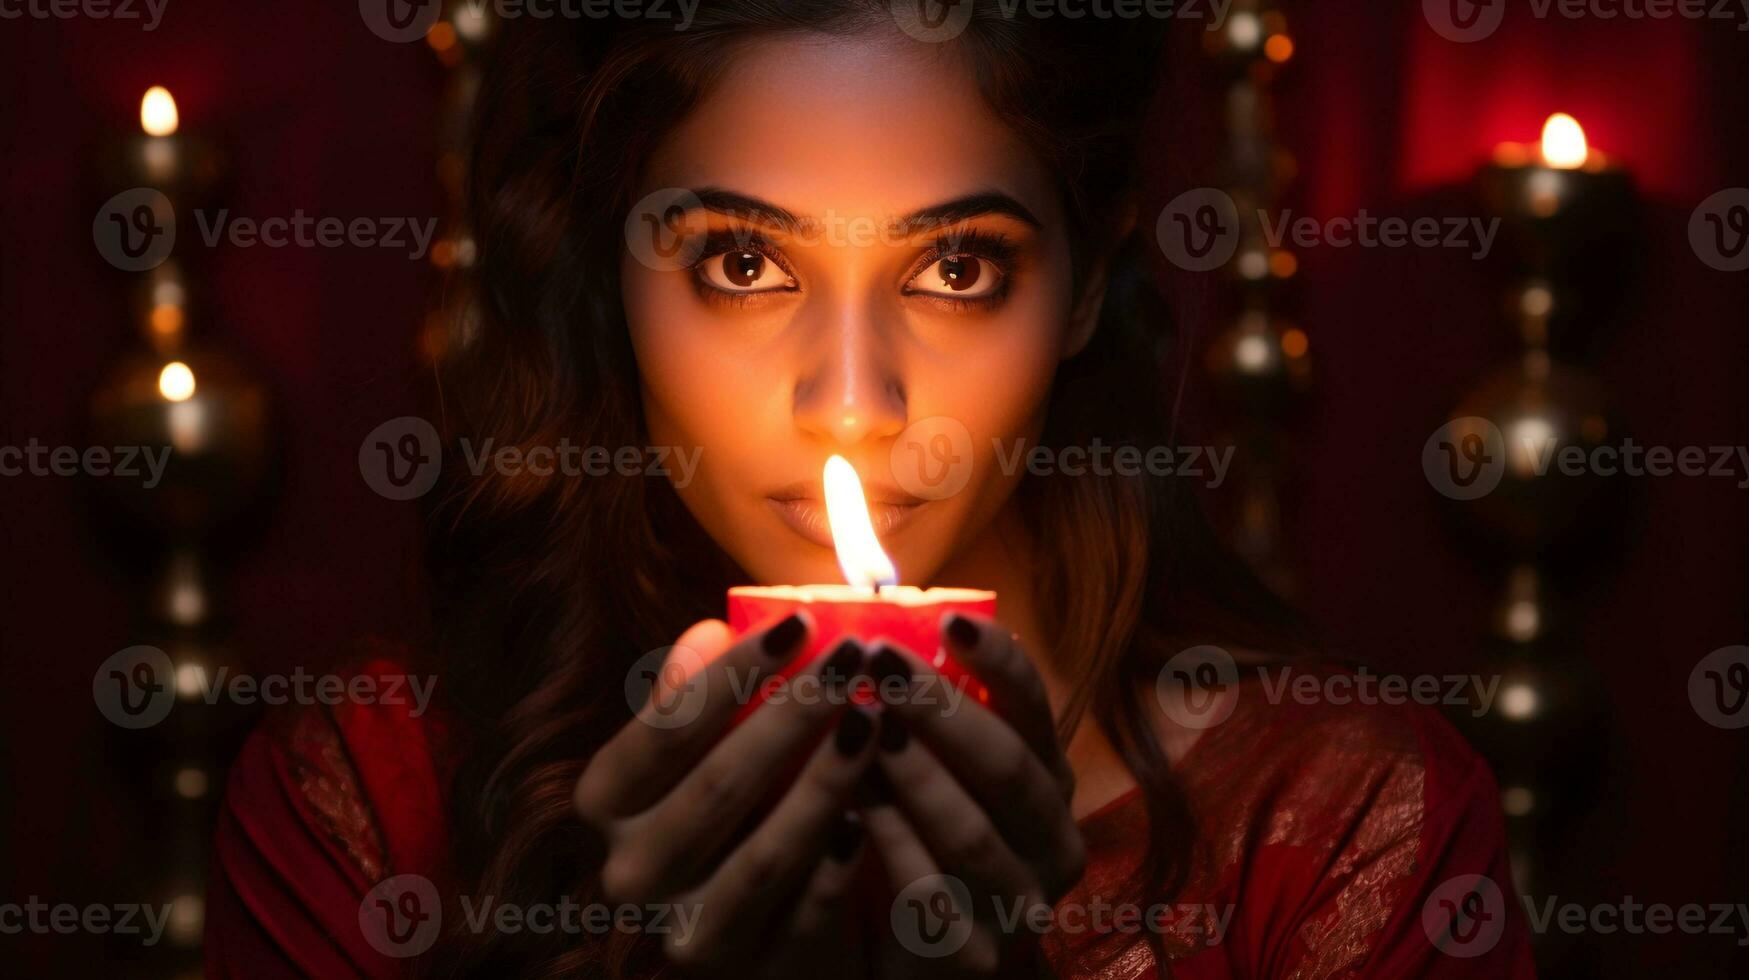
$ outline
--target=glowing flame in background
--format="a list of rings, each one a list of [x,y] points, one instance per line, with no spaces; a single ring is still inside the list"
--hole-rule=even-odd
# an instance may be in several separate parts
[[[1577,169],[1584,166],[1589,155],[1588,143],[1583,129],[1575,118],[1565,113],[1555,113],[1546,119],[1541,136],[1541,155],[1548,166],[1558,169]]]
[[[174,99],[168,90],[162,86],[154,86],[149,88],[142,98],[140,108],[140,120],[142,128],[146,134],[155,137],[163,137],[173,135],[179,127],[179,113]]]

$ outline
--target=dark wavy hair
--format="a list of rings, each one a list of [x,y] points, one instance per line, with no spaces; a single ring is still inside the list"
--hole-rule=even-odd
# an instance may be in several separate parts
[[[724,588],[748,579],[696,523],[665,480],[468,473],[456,451],[426,517],[434,601],[431,644],[463,755],[451,792],[454,882],[460,893],[523,904],[597,900],[601,850],[571,813],[572,787],[588,757],[630,718],[623,680],[634,661],[699,619],[720,615]],[[636,367],[620,302],[619,263],[640,162],[716,81],[736,43],[776,33],[894,30],[887,0],[706,0],[693,26],[558,18],[508,22],[479,92],[468,188],[478,259],[468,286],[473,311],[441,377],[446,437],[527,449],[568,437],[594,445],[646,445]],[[1059,726],[1065,736],[1088,714],[1117,747],[1142,788],[1153,833],[1133,887],[1163,898],[1179,890],[1188,871],[1192,833],[1188,809],[1148,719],[1155,675],[1167,658],[1191,641],[1279,646],[1291,618],[1215,539],[1183,479],[1026,476],[1016,492],[1039,543],[1042,575],[1036,584],[1048,634],[1037,645],[1083,680]],[[1077,285],[1103,260],[1110,279],[1094,339],[1056,372],[1043,443],[1159,446],[1173,439],[1176,387],[1169,379],[1188,345],[1169,325],[1146,261],[1148,231],[1123,220],[1137,183],[1139,136],[1158,79],[1163,39],[1157,24],[1084,20],[1035,23],[980,0],[957,44],[973,67],[985,98],[1056,174],[1069,218]],[[660,968],[656,944],[621,936],[583,945],[563,934],[451,932],[429,966],[442,974],[649,976]]]

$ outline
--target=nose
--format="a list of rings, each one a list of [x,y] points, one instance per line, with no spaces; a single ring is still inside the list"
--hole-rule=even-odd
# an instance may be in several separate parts
[[[811,347],[795,383],[792,412],[799,429],[846,448],[864,441],[895,437],[906,425],[906,392],[892,353],[876,320],[864,311],[840,307],[821,319],[809,332]]]

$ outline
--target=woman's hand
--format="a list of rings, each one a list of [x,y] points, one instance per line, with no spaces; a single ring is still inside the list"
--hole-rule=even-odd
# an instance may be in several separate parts
[[[881,952],[882,976],[990,975],[1007,965],[1016,932],[1027,932],[1027,916],[1048,908],[1081,878],[1085,847],[1069,807],[1075,779],[1056,739],[1052,712],[1040,678],[1012,636],[990,620],[952,614],[944,619],[944,639],[953,656],[985,685],[1000,715],[967,694],[951,701],[941,696],[949,682],[913,651],[878,645],[869,667],[884,706],[879,773],[894,805],[866,807],[865,821],[899,897],[891,915],[894,938]]]
[[[748,694],[768,683],[805,647],[812,623],[801,613],[732,643],[725,623],[704,621],[684,633],[662,667],[648,704],[593,757],[575,786],[575,810],[606,841],[601,887],[610,903],[676,905],[666,921],[694,923],[663,936],[665,954],[681,966],[709,972],[732,964],[738,975],[811,976],[822,959],[841,960],[846,933],[843,908],[863,836],[861,825],[845,813],[845,802],[875,754],[881,710],[846,706],[845,693],[864,668],[866,655],[855,642],[842,644],[816,668],[819,685],[800,674],[729,731]],[[793,778],[773,807],[765,809],[777,787]]]

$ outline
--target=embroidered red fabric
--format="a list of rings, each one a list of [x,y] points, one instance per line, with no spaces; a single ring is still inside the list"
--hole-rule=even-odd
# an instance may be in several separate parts
[[[1495,784],[1485,764],[1432,709],[1411,705],[1361,705],[1286,696],[1280,684],[1252,675],[1241,682],[1233,715],[1204,733],[1177,766],[1197,820],[1193,873],[1185,891],[1165,902],[1125,894],[1122,886],[1142,855],[1149,827],[1141,798],[1132,792],[1082,820],[1089,865],[1082,882],[1060,902],[1040,949],[1060,976],[1122,980],[1149,976],[1183,978],[1532,977],[1529,932],[1513,893]],[[209,976],[400,976],[412,962],[383,955],[367,941],[359,923],[360,904],[374,883],[394,874],[415,873],[442,881],[446,845],[444,789],[450,764],[440,718],[415,716],[411,704],[304,708],[274,720],[252,736],[233,769],[217,834],[208,906],[207,963]],[[1452,882],[1482,876],[1499,890],[1455,931],[1450,915]],[[404,673],[393,662],[379,661],[364,669],[383,678]],[[1336,668],[1293,668],[1324,679],[1344,673]]]

